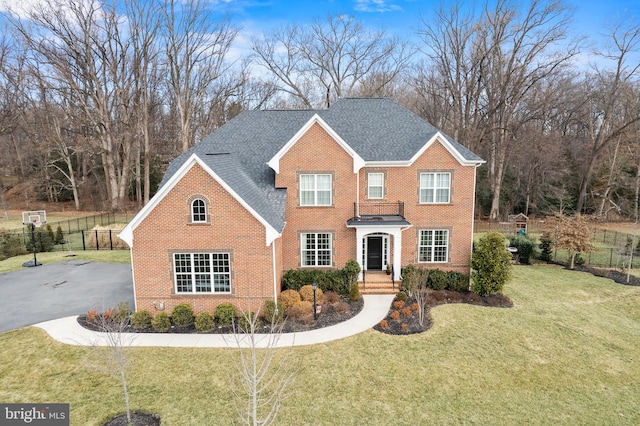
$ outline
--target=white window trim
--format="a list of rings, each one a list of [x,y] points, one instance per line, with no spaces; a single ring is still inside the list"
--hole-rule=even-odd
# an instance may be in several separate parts
[[[450,204],[451,200],[451,172],[421,172],[419,178],[419,204]],[[445,189],[445,187],[438,187],[438,175],[444,175],[442,174],[448,175],[447,197],[447,201],[437,201],[437,191],[440,189]],[[422,187],[422,179],[423,175],[433,175],[433,182],[434,182],[432,187]],[[426,200],[428,201],[423,200],[422,195],[423,189],[433,189],[433,201]]]
[[[448,229],[425,229],[419,231],[418,236],[418,263],[449,263],[449,250],[450,240],[449,236],[450,234]],[[421,260],[422,256],[421,256],[423,249],[430,249],[430,258],[433,259],[435,258],[435,247],[445,247],[445,260]],[[446,245],[435,245],[435,232],[446,232]],[[423,234],[428,232],[432,232],[432,240],[433,244],[429,246],[423,244],[422,246]]]
[[[332,267],[333,263],[333,234],[330,232],[304,232],[300,234],[300,263],[301,267],[319,268],[324,267]],[[329,263],[326,265],[318,265],[319,256],[319,252],[328,250],[326,249],[319,250],[317,245],[319,235],[327,235],[329,240]],[[306,249],[306,241],[308,235],[315,235],[315,242],[316,240],[315,248],[311,249]],[[308,251],[311,251],[315,253],[314,258],[314,264],[305,264],[306,257],[304,253]]]
[[[367,178],[367,193],[368,199],[384,199],[384,177],[385,177],[384,173],[380,172],[369,172]],[[381,182],[379,186],[377,185],[373,186],[371,184],[372,178],[371,180],[372,175],[379,175],[381,178]],[[371,196],[371,187],[376,188],[380,188],[381,197],[377,197]]]
[[[299,175],[299,192],[300,206],[309,207],[324,207],[332,205],[333,187],[333,178],[332,174],[328,173],[304,173]],[[328,176],[330,181],[329,190],[329,200],[327,204],[319,204],[318,201],[318,176]],[[312,191],[314,195],[314,199],[312,204],[304,204],[303,199],[302,176],[313,176],[313,188],[303,190],[306,192],[310,192]],[[323,192],[328,190],[322,189]]]
[[[227,252],[194,253],[178,252],[172,254],[172,263],[174,275],[174,289],[176,294],[232,294],[231,265],[231,254]],[[198,255],[201,254],[205,254],[209,255],[209,270],[208,274],[210,277],[211,291],[206,292],[200,291],[196,291],[196,274],[204,274],[201,272],[197,272],[194,263],[194,255]],[[214,255],[226,255],[228,264],[228,272],[215,272],[214,270],[213,259]],[[215,275],[225,275],[228,277],[229,287],[229,291],[216,291],[215,286]],[[188,254],[190,265],[190,272],[178,272],[176,265],[177,256],[183,256]],[[190,275],[191,283],[191,291],[178,291],[178,275],[186,275]]]
[[[195,198],[191,203],[191,222],[194,223],[207,223],[208,212],[207,211],[207,204],[205,200],[201,198]],[[196,213],[195,210],[195,205],[197,201],[201,201],[203,205],[204,211],[205,212],[200,212]],[[196,215],[199,216],[204,215],[204,220],[196,219]]]

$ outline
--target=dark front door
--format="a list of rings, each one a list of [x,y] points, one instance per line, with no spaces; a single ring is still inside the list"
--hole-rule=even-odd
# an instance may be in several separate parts
[[[367,237],[367,270],[382,270],[382,243],[383,237]]]

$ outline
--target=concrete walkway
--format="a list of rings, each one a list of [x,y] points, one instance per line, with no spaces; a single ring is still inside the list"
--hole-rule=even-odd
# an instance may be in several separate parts
[[[285,333],[279,336],[274,336],[266,334],[256,334],[256,341],[255,346],[263,348],[273,346],[282,347],[299,346],[323,343],[355,335],[371,328],[385,318],[395,295],[364,295],[364,307],[358,315],[342,323],[331,326],[310,331],[293,333]],[[210,334],[135,333],[122,333],[122,344],[126,346],[167,347],[194,347],[209,348],[246,347],[251,346],[247,336],[240,336],[238,341],[234,335]],[[40,323],[35,326],[43,329],[54,339],[65,344],[103,346],[108,345],[106,334],[88,330],[79,325],[77,321],[77,316],[72,316]],[[274,337],[278,340],[273,342]]]

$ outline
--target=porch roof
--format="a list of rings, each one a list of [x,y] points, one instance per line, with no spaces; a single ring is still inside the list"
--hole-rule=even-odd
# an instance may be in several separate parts
[[[396,227],[410,227],[411,223],[406,220],[403,216],[397,215],[382,215],[378,216],[366,216],[354,217],[348,220],[346,224],[347,227],[378,227],[383,226],[387,227],[391,226]]]

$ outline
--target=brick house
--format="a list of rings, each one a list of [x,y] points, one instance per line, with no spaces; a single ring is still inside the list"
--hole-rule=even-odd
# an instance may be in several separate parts
[[[413,263],[426,267],[469,272],[472,245],[476,167],[485,161],[391,99],[341,99],[327,110],[277,110],[244,112],[171,162],[157,193],[119,235],[131,248],[136,310],[172,309],[177,303],[190,303],[195,312],[213,311],[220,302],[231,302],[243,309],[259,310],[264,300],[279,295],[282,275],[289,268],[342,268],[349,259],[357,259],[367,278],[390,267],[394,281],[399,281],[401,266]]]

